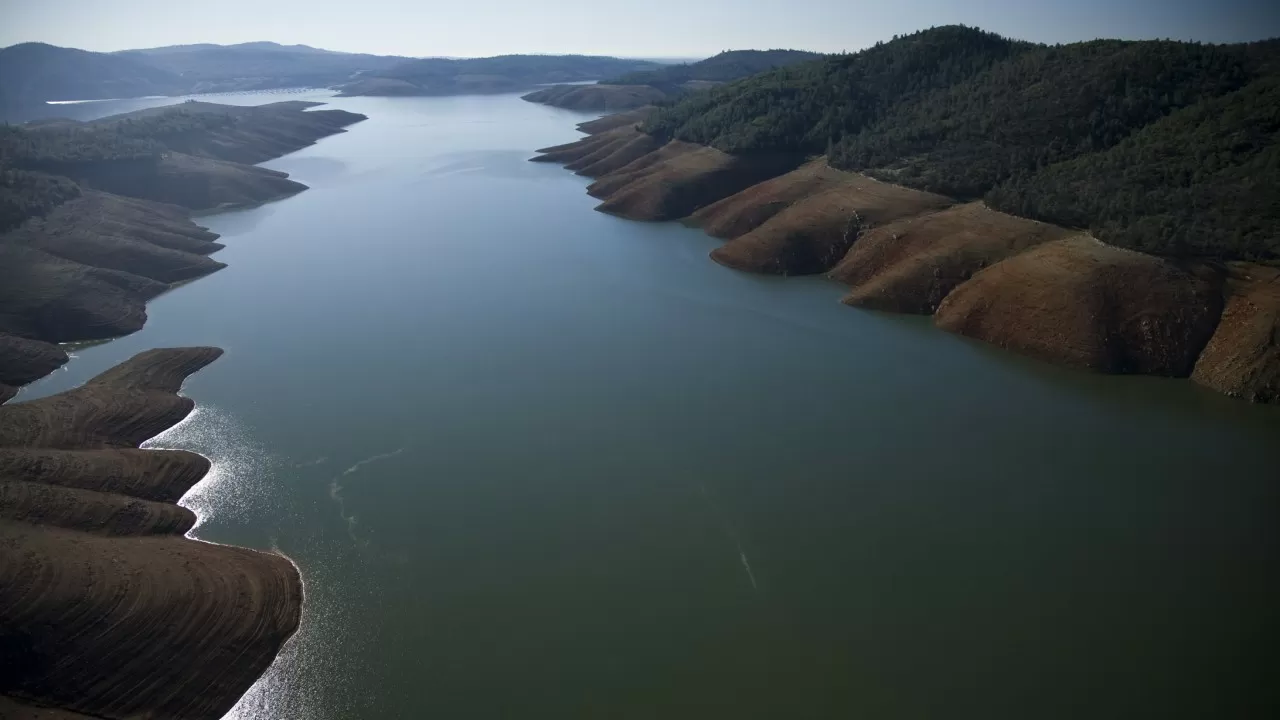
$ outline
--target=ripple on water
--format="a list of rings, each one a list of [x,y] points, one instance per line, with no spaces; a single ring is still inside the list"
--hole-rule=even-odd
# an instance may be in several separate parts
[[[306,496],[289,487],[301,476],[327,462],[327,457],[289,463],[272,455],[232,413],[203,404],[182,422],[143,445],[148,448],[189,450],[211,459],[211,471],[182,498],[179,504],[194,511],[199,519],[187,536],[201,541],[222,541],[276,553],[293,562],[303,580],[304,598],[300,627],[283,648],[272,665],[228,713],[223,720],[289,720],[323,716],[343,716],[358,711],[363,702],[353,679],[341,672],[346,654],[362,651],[369,641],[356,631],[362,624],[355,607],[377,599],[378,592],[371,578],[351,584],[351,577],[364,575],[364,557],[350,543],[345,532],[335,537],[316,531],[318,505],[302,502]],[[360,587],[366,595],[357,604],[342,595],[342,587]]]

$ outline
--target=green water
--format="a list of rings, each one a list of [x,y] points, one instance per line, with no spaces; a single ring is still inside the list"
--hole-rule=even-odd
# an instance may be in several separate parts
[[[817,279],[777,279],[734,273],[706,259],[715,241],[681,225],[632,223],[593,212],[585,180],[554,166],[525,162],[535,148],[573,140],[578,114],[493,96],[419,99],[336,98],[332,105],[370,115],[348,132],[268,164],[313,187],[309,192],[257,209],[205,218],[229,247],[217,256],[231,267],[155,300],[143,332],[77,352],[67,369],[23,393],[24,399],[68,388],[146,347],[215,344],[228,352],[185,386],[200,410],[154,444],[195,449],[215,459],[215,472],[184,501],[202,515],[196,537],[282,551],[299,565],[308,589],[303,629],[231,717],[259,720],[377,718],[1265,718],[1280,705],[1275,648],[1280,644],[1280,409],[1235,402],[1181,381],[1093,376],[1032,363],[932,329],[928,321],[843,308],[840,287]]]

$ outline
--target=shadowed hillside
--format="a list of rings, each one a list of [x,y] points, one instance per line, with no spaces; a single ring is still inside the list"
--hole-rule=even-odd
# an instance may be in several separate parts
[[[41,377],[65,361],[65,354],[54,343],[115,337],[139,330],[146,320],[145,303],[174,284],[202,276],[225,266],[207,256],[221,248],[213,234],[191,222],[188,211],[254,205],[307,189],[282,173],[252,165],[306,146],[364,118],[341,110],[306,111],[318,103],[289,102],[253,107],[235,107],[193,102],[110,117],[89,123],[65,122],[22,127],[0,126],[0,402],[12,398],[17,386]]]
[[[358,73],[388,69],[409,59],[402,57],[336,52],[300,45],[282,45],[270,42],[252,42],[233,45],[184,45],[125,51],[115,54],[120,57],[134,58],[151,66],[181,77],[190,93],[220,92],[290,87],[325,87],[349,81]]]
[[[178,94],[185,91],[185,82],[173,72],[159,68],[137,58],[58,47],[42,43],[25,43],[0,49],[0,117],[40,105],[47,101],[135,97]]]

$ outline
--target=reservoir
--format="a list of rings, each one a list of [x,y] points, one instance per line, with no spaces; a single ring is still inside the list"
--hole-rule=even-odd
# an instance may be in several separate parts
[[[191,449],[212,458],[215,471],[183,501],[202,517],[195,538],[283,552],[299,566],[307,590],[302,627],[272,668],[229,716],[243,720],[386,718],[1126,718],[1266,717],[1280,706],[1274,659],[1280,636],[1280,408],[1248,405],[1179,380],[1092,375],[1033,362],[934,329],[930,321],[842,307],[842,287],[824,279],[760,277],[721,268],[706,257],[719,242],[681,224],[636,223],[594,212],[584,179],[553,165],[526,162],[536,149],[577,139],[574,125],[593,116],[523,102],[515,95],[426,98],[331,98],[319,92],[213,97],[215,103],[317,98],[370,118],[309,148],[267,163],[312,188],[290,199],[197,220],[222,235],[224,270],[168,292],[150,304],[148,325],[133,336],[77,349],[66,368],[26,389],[15,402],[65,390],[153,346],[216,345],[227,353],[184,385],[198,411],[150,445]],[[134,109],[138,102],[77,105],[87,117]]]

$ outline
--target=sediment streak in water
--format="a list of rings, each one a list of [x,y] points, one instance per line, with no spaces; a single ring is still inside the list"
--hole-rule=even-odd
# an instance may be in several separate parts
[[[367,458],[358,461],[346,469],[331,481],[329,489],[329,496],[338,506],[340,516],[347,526],[347,531],[351,538],[358,546],[363,547],[368,546],[368,540],[361,540],[355,534],[354,529],[358,522],[357,517],[353,515],[348,515],[345,508],[345,500],[342,494],[344,488],[340,483],[341,479],[358,471],[364,466],[399,455],[404,451],[403,447],[387,453],[376,454]]]

